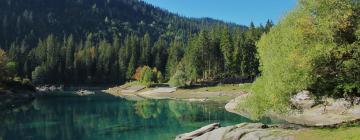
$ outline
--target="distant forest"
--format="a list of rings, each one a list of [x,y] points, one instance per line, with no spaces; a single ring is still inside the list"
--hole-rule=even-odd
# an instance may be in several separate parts
[[[266,25],[255,27],[253,23],[248,27],[207,18],[198,19],[183,17],[169,12],[137,0],[18,0],[2,0],[0,4],[0,46],[6,53],[2,63],[7,70],[2,79],[29,79],[38,84],[58,84],[73,85],[106,84],[118,84],[135,79],[137,68],[147,66],[156,70],[161,76],[162,81],[170,81],[182,85],[178,80],[195,82],[200,81],[210,81],[233,77],[241,79],[252,80],[259,75],[259,63],[255,44],[264,32],[268,32],[273,25],[272,21],[267,21]]]

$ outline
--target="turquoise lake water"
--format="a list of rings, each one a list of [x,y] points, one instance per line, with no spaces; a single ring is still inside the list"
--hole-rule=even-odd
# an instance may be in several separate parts
[[[169,140],[174,139],[176,135],[194,130],[211,123],[219,122],[224,126],[238,124],[244,122],[250,122],[250,120],[241,116],[226,112],[224,108],[224,104],[210,103],[195,103],[167,100],[159,100],[129,101],[111,96],[107,95],[97,95],[84,97],[64,96],[43,97],[35,99],[32,103],[15,109],[0,112],[0,140],[97,140]]]

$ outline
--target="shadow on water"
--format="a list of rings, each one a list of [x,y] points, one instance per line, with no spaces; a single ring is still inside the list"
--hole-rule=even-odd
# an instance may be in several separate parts
[[[248,119],[225,111],[223,104],[211,103],[196,103],[167,100],[155,100],[129,101],[111,96],[111,95],[101,93],[90,96],[75,96],[68,94],[46,96],[35,99],[32,103],[21,108],[12,110],[9,112],[0,114],[0,138],[16,140],[28,139],[41,140],[65,140],[69,139],[88,140],[111,140],[115,139],[128,140],[142,140],[173,139],[178,134],[193,130],[210,123],[219,122],[223,125],[231,125],[246,122],[252,122]]]

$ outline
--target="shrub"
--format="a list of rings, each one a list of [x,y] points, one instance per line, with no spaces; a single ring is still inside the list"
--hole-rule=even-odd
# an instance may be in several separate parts
[[[133,78],[134,79],[138,81],[140,81],[143,74],[142,71],[143,73],[143,67],[138,67],[136,70],[134,75]]]
[[[157,82],[159,83],[163,83],[164,82],[164,78],[161,72],[159,70],[156,75]]]
[[[137,68],[135,73],[133,77],[133,78],[141,83],[146,85],[149,86],[153,83],[159,83],[163,82],[164,79],[161,72],[156,69],[158,68],[151,68],[148,66],[142,66],[144,67],[139,67]]]
[[[153,79],[154,75],[153,72],[150,67],[145,66],[143,69],[143,73],[142,71],[143,74],[141,79],[140,82],[146,84],[148,86],[150,86],[153,81],[154,77]]]

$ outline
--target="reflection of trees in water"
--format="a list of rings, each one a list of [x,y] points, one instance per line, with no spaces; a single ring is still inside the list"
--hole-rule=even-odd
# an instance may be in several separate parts
[[[146,119],[153,118],[157,118],[161,112],[163,108],[163,104],[162,104],[158,102],[147,100],[143,100],[145,101],[139,101],[134,104],[134,107],[136,111],[136,115],[137,114],[143,118]]]
[[[35,100],[32,104],[26,107],[10,113],[1,117],[0,124],[0,135],[7,139],[24,139],[24,136],[34,136],[30,139],[142,139],[146,136],[147,137],[161,138],[164,134],[177,133],[183,130],[185,126],[198,127],[199,123],[204,123],[204,120],[214,119],[221,120],[227,116],[223,111],[219,109],[217,105],[213,105],[175,101],[160,101],[148,100],[136,102],[125,101],[120,99],[96,97],[72,97],[70,98],[62,98],[40,99]]]
[[[136,111],[136,114],[145,119],[150,119],[148,118],[156,119],[159,117],[165,116],[169,119],[188,120],[195,120],[197,116],[203,114],[203,111],[208,109],[203,109],[207,107],[205,106],[200,105],[196,105],[193,103],[188,102],[172,101],[174,100],[166,101],[142,100],[144,101],[139,101],[134,104],[134,107]]]
[[[210,119],[222,119],[223,114],[222,113],[219,108],[219,105],[216,104],[208,105],[208,103],[200,103],[184,102],[172,100],[166,101],[165,101],[143,100],[145,101],[139,101],[135,103],[134,107],[136,111],[136,114],[145,119],[147,119],[151,118],[156,119],[159,117],[166,116],[168,120],[169,119],[173,119],[179,121],[202,121]],[[164,120],[164,118],[161,119]]]
[[[201,121],[215,119],[220,119],[219,116],[223,116],[217,114],[222,112],[221,111],[219,108],[219,105],[215,104],[207,103],[200,103],[182,102],[178,103],[177,101],[170,101],[168,102],[169,108],[172,111],[176,118],[183,120],[190,121]]]

